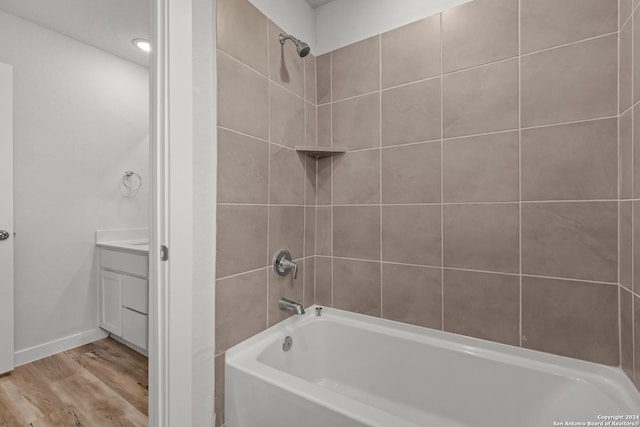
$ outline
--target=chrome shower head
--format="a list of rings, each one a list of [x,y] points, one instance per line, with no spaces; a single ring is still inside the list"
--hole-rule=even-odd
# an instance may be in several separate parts
[[[308,44],[290,35],[279,34],[279,40],[282,46],[284,45],[287,39],[292,41],[296,45],[297,51],[300,57],[306,57],[310,52],[310,48]]]

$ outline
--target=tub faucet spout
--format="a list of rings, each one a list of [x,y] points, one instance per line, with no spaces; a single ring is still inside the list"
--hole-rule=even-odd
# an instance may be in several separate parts
[[[282,310],[289,310],[294,311],[297,315],[301,315],[305,314],[305,311],[302,305],[300,304],[285,298],[283,298],[279,300],[279,308]]]

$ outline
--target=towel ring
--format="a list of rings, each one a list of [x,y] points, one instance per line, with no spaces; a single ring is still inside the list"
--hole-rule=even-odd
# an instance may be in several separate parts
[[[132,171],[126,171],[122,179],[123,185],[131,190],[135,191],[141,188],[142,184],[142,178],[139,174]]]

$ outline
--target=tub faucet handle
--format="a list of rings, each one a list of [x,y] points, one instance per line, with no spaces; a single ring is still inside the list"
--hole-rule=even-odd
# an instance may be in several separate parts
[[[292,260],[291,254],[286,250],[280,250],[274,257],[273,264],[273,268],[276,275],[282,277],[286,276],[291,269],[293,269],[293,279],[297,279],[298,273],[298,265],[294,262]]]
[[[281,265],[282,265],[287,269],[292,269],[293,267],[293,279],[297,279],[298,273],[298,265],[294,262],[284,259],[281,261]]]

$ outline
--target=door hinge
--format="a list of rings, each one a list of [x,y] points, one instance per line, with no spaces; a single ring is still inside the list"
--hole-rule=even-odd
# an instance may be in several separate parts
[[[169,257],[169,250],[167,246],[163,245],[161,245],[160,249],[161,261],[167,261]]]

